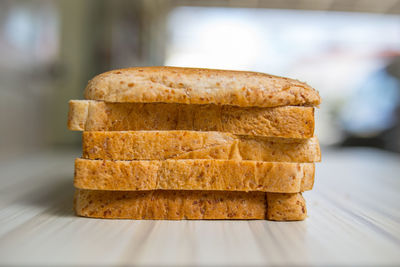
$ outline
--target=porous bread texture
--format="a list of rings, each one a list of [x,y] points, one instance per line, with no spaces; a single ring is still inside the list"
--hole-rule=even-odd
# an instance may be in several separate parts
[[[306,204],[304,199],[301,193],[294,194],[282,193],[267,193],[267,216],[268,220],[280,221],[284,221],[303,220],[305,219],[307,215]]]
[[[294,139],[272,138],[248,136],[238,136],[227,133],[217,132],[175,131],[116,131],[112,132],[92,131],[85,131],[82,136],[83,158],[88,159],[129,160],[155,160],[178,159],[223,159],[246,160],[281,162],[315,162],[320,161],[320,151],[318,139],[315,137],[308,139]]]
[[[110,71],[96,76],[88,84],[85,90],[85,99],[102,100],[109,102],[133,102],[148,103],[157,102],[191,104],[206,104],[229,105],[244,107],[270,107],[291,105],[318,106],[321,101],[317,91],[305,83],[291,79],[262,73],[252,72],[222,70],[191,68],[164,67],[138,67]]]
[[[140,130],[182,130],[226,132],[239,135],[291,138],[312,138],[314,131],[314,107],[306,107],[290,106],[270,108],[244,108],[229,106],[207,105],[197,105],[154,103],[109,103],[100,101],[70,100],[68,126],[70,130],[85,131],[117,131]]]
[[[215,191],[211,192],[203,191],[167,191],[163,190],[149,191],[109,191],[83,190],[77,189],[76,191],[74,204],[77,215],[89,217],[121,219],[159,219],[177,220],[186,219],[264,219],[266,215],[266,198],[265,193],[257,192],[248,193],[244,192],[231,192]]]
[[[85,190],[77,189],[74,198],[74,208],[77,215],[96,218],[125,219],[171,220],[194,219],[258,219],[281,220],[303,220],[306,216],[305,202],[300,193],[290,194],[279,194],[255,192],[199,191],[167,191],[163,190],[149,191],[107,191]],[[279,199],[279,195],[283,195],[283,202],[290,206],[283,206],[275,200]],[[273,195],[273,201],[269,200],[270,195]]]
[[[308,139],[273,138],[245,136],[239,136],[238,149],[241,159],[246,160],[266,161],[277,162],[317,162],[321,161],[321,156],[319,142],[316,136]]]
[[[78,158],[75,161],[75,172],[74,187],[82,189],[131,191],[129,190],[154,190],[158,189],[171,190],[214,190],[237,191],[257,191],[270,192],[293,193],[311,190],[313,186],[315,167],[314,163],[293,163],[250,161],[222,160],[208,160],[204,159],[192,160],[168,160],[160,161],[156,160],[136,161],[91,160]]]

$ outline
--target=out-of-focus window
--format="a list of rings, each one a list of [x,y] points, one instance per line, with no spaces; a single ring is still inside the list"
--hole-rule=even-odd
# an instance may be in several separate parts
[[[400,51],[400,16],[360,13],[290,10],[200,7],[177,7],[170,14],[168,21],[169,39],[167,43],[166,65],[251,70],[292,77],[306,82],[320,91],[323,100],[322,109],[317,111],[317,132],[323,144],[333,144],[342,141],[346,132],[350,132],[358,125],[358,130],[371,131],[373,127],[381,129],[390,116],[382,114],[396,106],[398,87],[383,92],[371,87],[372,77],[383,71]],[[374,101],[353,102],[354,99],[372,99],[381,93],[386,97],[375,106],[369,106],[376,111],[366,112],[366,106]],[[385,78],[383,84],[388,85],[390,81]],[[356,120],[358,124],[354,124],[351,120]],[[371,112],[376,114],[372,119]]]

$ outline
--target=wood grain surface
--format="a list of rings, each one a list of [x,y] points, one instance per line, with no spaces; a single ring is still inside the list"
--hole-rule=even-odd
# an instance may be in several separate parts
[[[337,151],[323,151],[323,162],[317,165],[316,181],[314,191],[304,193],[308,205],[309,217],[303,222],[235,221],[151,221],[103,220],[74,217],[72,210],[72,188],[74,158],[80,154],[76,151],[46,152],[26,156],[17,160],[7,160],[0,162],[0,265],[49,265],[148,265],[157,266],[220,265],[309,266],[365,266],[400,265],[400,156],[375,150],[357,149],[348,149]]]

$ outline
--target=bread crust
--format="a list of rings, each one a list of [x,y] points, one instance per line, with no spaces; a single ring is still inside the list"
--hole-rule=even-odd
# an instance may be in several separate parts
[[[308,139],[293,139],[273,138],[246,136],[238,136],[227,133],[215,132],[179,131],[116,131],[112,132],[94,131],[84,131],[82,137],[82,146],[83,150],[82,157],[86,159],[131,160],[155,160],[178,159],[224,159],[266,161],[277,162],[315,162],[320,161],[320,151],[318,139],[315,137]]]
[[[85,131],[118,131],[141,130],[183,130],[228,132],[233,134],[257,136],[289,138],[312,138],[314,131],[314,108],[290,106],[271,108],[242,108],[230,106],[173,104],[157,103],[152,104],[122,103],[109,103],[98,101],[70,100],[69,105],[69,117],[68,126],[70,130]]]
[[[292,79],[254,72],[208,69],[168,67],[137,67],[114,70],[103,73],[90,80],[85,90],[85,99],[102,100],[109,102],[125,102],[150,103],[157,102],[170,103],[231,105],[243,107],[270,107],[290,105],[318,106],[321,100],[317,91],[305,83]]]
[[[81,189],[130,191],[135,190],[213,190],[236,191],[255,191],[289,193],[295,193],[313,189],[315,167],[314,163],[293,163],[250,161],[222,160],[167,160],[163,161],[151,160],[144,161],[92,160],[77,158],[75,162],[75,173],[74,186]]]
[[[303,220],[306,216],[306,210],[296,207],[305,206],[304,200],[301,196],[301,193],[291,194],[285,194],[284,198],[288,205],[294,205],[294,207],[281,207],[275,200],[282,194],[273,194],[274,201],[270,201],[267,203],[270,193],[252,192],[248,193],[244,192],[208,191],[167,191],[163,190],[149,191],[107,191],[85,190],[77,189],[74,198],[74,208],[77,215],[81,216],[97,218],[122,219],[132,219],[139,220],[143,219],[154,220],[210,219],[255,219],[290,220]],[[287,199],[297,199],[298,202],[287,201]],[[287,211],[287,215],[278,217],[276,214],[285,214]],[[268,212],[271,208],[272,212]]]

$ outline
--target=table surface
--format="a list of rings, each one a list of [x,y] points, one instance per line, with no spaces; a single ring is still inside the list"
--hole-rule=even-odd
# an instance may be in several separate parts
[[[303,222],[237,221],[150,221],[106,220],[75,217],[72,210],[73,181],[73,160],[80,152],[72,151],[39,153],[18,159],[0,162],[0,265],[122,265],[134,264],[139,265],[264,265],[268,266],[305,265],[327,266],[338,265],[370,265],[374,266],[391,265],[400,265],[400,159],[398,155],[375,150],[357,149],[348,149],[337,151],[323,151],[323,162],[317,165],[316,183],[313,191],[304,193],[308,205],[309,217]]]

